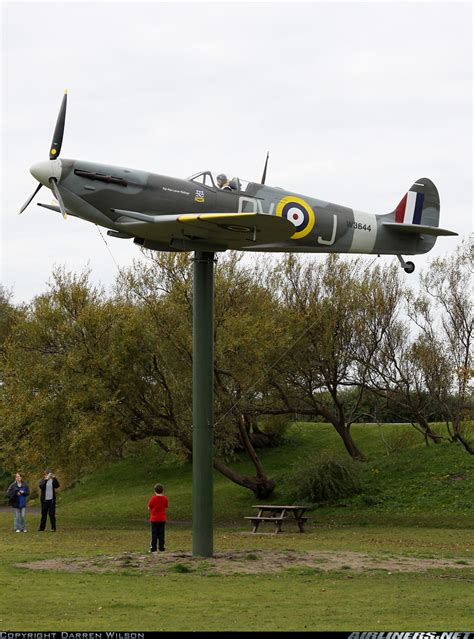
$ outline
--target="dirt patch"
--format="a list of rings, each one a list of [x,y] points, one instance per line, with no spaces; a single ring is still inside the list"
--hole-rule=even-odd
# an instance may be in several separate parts
[[[427,559],[408,557],[388,557],[352,552],[337,552],[331,551],[309,552],[255,550],[256,551],[236,551],[218,552],[211,558],[197,558],[188,553],[176,551],[153,554],[133,553],[123,553],[117,556],[101,556],[88,558],[54,559],[17,564],[16,566],[33,570],[56,570],[72,572],[114,572],[133,571],[150,574],[181,573],[216,574],[224,575],[241,574],[263,574],[301,570],[336,571],[345,570],[359,573],[380,570],[388,572],[423,572],[435,569],[474,568],[474,560],[464,559]]]

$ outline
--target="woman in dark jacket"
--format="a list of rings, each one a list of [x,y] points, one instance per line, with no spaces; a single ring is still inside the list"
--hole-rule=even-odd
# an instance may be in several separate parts
[[[26,499],[30,492],[28,485],[24,482],[21,474],[16,472],[15,481],[10,484],[6,492],[6,496],[9,500],[9,502],[13,509],[14,513],[14,529],[17,533],[22,532],[26,533],[27,531],[25,525]]]

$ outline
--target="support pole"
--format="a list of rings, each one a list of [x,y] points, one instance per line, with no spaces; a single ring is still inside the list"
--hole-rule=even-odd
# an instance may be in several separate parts
[[[192,516],[193,556],[211,557],[213,553],[213,428],[214,416],[213,405],[214,395],[213,391],[214,373],[214,253],[196,251],[194,255],[193,294],[193,469]]]

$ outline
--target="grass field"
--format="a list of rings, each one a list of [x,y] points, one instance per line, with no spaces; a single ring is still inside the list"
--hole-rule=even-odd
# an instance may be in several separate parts
[[[27,511],[28,535],[12,532],[12,512],[0,512],[0,628],[18,631],[143,630],[234,630],[465,630],[474,628],[474,459],[457,446],[447,444],[427,446],[408,426],[355,426],[354,437],[370,459],[361,468],[363,493],[334,505],[316,508],[309,513],[311,523],[303,535],[286,526],[282,535],[251,534],[243,516],[252,513],[253,495],[217,474],[215,478],[215,560],[191,559],[191,467],[149,447],[137,448],[130,457],[82,479],[74,488],[61,494],[58,506],[58,533],[36,533],[39,514]],[[295,424],[289,431],[283,445],[261,454],[267,473],[278,480],[274,503],[282,503],[290,491],[291,466],[309,454],[342,454],[341,445],[331,426],[320,424]],[[166,556],[148,556],[148,530],[146,506],[154,482],[162,481],[170,501]],[[50,569],[31,570],[26,563],[51,560]],[[347,562],[333,568],[324,561],[348,556]],[[321,553],[321,558],[310,565],[302,560],[311,554]],[[413,563],[414,568],[397,569],[403,558]],[[236,461],[236,467],[250,472],[249,465]],[[277,559],[283,559],[282,565],[272,572]],[[384,569],[371,561],[384,560]],[[301,559],[285,562],[290,555]]]

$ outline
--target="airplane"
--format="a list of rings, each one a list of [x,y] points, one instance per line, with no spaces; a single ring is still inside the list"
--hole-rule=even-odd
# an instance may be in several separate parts
[[[438,236],[451,236],[459,234],[439,227],[440,203],[437,187],[427,177],[416,180],[393,210],[386,214],[368,213],[265,184],[268,161],[268,152],[261,182],[251,182],[203,171],[184,179],[84,160],[59,159],[64,132],[67,103],[67,90],[63,97],[54,132],[48,159],[33,165],[29,170],[39,183],[34,193],[21,208],[19,214],[26,209],[43,185],[53,191],[57,204],[37,204],[42,207],[59,212],[66,218],[68,214],[106,228],[110,237],[130,240],[146,249],[162,251],[195,251],[218,252],[230,249],[261,252],[344,253],[396,255],[406,273],[411,273],[416,269],[412,261],[405,261],[403,255],[424,254],[432,249]]]

